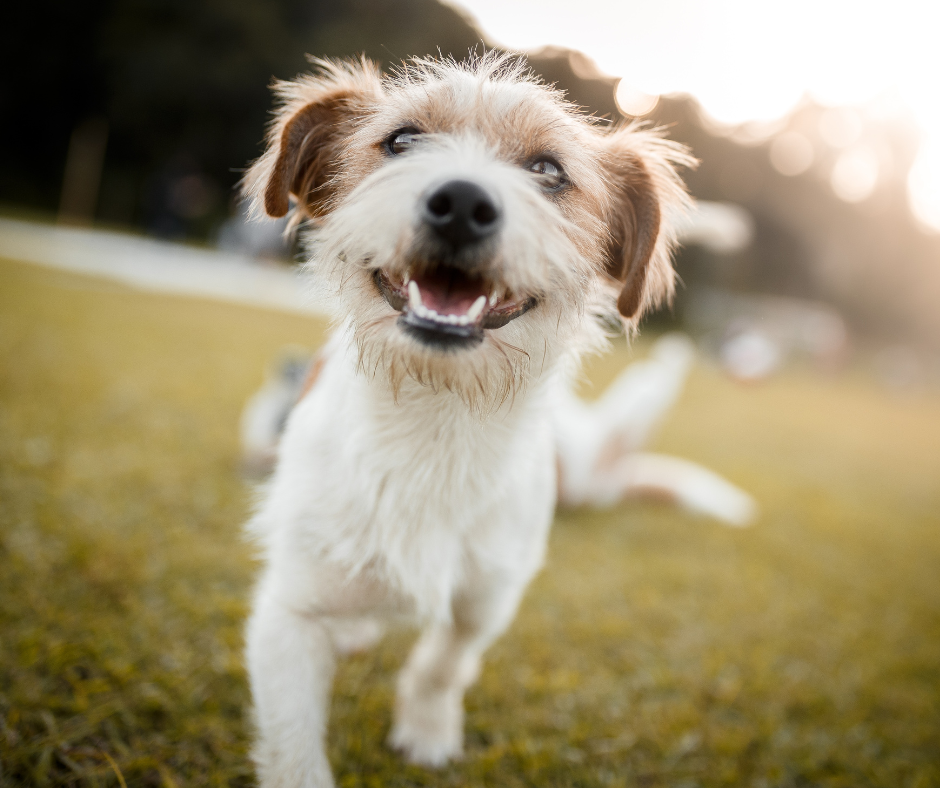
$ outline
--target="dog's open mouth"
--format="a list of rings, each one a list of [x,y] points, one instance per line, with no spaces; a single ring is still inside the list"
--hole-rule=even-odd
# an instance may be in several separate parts
[[[472,276],[455,267],[442,264],[432,268],[401,277],[376,268],[374,275],[375,282],[388,304],[401,313],[399,324],[412,336],[425,344],[450,349],[474,345],[484,340],[484,330],[500,328],[525,313],[537,303],[533,297],[517,297],[483,277]]]

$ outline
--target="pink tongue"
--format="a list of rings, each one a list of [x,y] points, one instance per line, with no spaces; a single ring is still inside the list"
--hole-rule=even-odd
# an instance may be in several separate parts
[[[415,276],[414,280],[419,288],[423,305],[441,315],[465,315],[480,295],[485,295],[483,282],[479,280],[474,280],[461,276],[450,276],[433,273],[427,275]]]

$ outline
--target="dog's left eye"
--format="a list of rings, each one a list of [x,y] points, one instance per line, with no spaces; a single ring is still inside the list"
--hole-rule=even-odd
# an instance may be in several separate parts
[[[528,168],[531,173],[538,174],[542,187],[550,191],[554,191],[559,189],[568,182],[561,167],[555,162],[549,159],[540,159],[531,164]]]
[[[387,139],[385,144],[388,152],[394,155],[399,155],[409,150],[420,143],[421,132],[415,129],[409,128],[405,128],[392,133]]]

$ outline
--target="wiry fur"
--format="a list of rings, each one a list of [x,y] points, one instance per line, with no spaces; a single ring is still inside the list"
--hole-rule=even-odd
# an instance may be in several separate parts
[[[461,752],[462,692],[474,678],[483,649],[509,624],[524,588],[541,563],[556,496],[552,410],[559,387],[584,352],[604,345],[605,326],[618,319],[632,329],[644,310],[672,296],[672,223],[688,202],[674,165],[692,163],[684,149],[638,126],[609,131],[578,112],[558,92],[534,80],[522,61],[490,54],[464,62],[416,60],[385,78],[369,63],[317,62],[319,73],[275,86],[281,104],[269,132],[269,149],[247,174],[245,187],[259,209],[282,216],[294,198],[297,216],[310,218],[308,270],[334,310],[337,326],[316,384],[293,411],[281,443],[277,469],[251,527],[264,550],[266,563],[248,633],[248,658],[259,729],[255,755],[264,786],[327,786],[333,783],[322,745],[335,652],[378,633],[377,619],[405,615],[423,622],[426,630],[402,675],[391,743],[414,761],[436,766]],[[499,233],[475,252],[480,269],[499,291],[536,300],[536,307],[500,328],[487,329],[480,344],[452,351],[423,345],[399,326],[399,315],[375,287],[377,269],[395,279],[435,264],[433,240],[416,209],[437,184],[470,179],[495,197],[503,214]],[[528,166],[548,154],[561,163],[571,185],[555,193],[545,190]],[[423,131],[421,144],[404,155],[390,156],[382,142],[404,126]]]
[[[518,167],[498,161],[474,138],[442,136],[405,157],[394,160],[364,178],[335,209],[314,237],[323,239],[316,248],[317,270],[335,296],[341,314],[352,319],[363,372],[385,374],[397,392],[406,378],[434,388],[455,391],[473,408],[483,413],[493,410],[551,364],[578,337],[582,346],[595,346],[603,339],[599,322],[583,319],[585,314],[604,312],[603,290],[594,273],[598,261],[582,254],[589,232],[602,236],[604,228],[589,214],[578,225],[531,189],[531,178]],[[376,295],[369,271],[353,271],[354,265],[403,273],[403,266],[421,269],[421,240],[411,222],[411,212],[420,195],[437,181],[470,176],[503,196],[506,214],[504,235],[491,260],[493,276],[513,292],[537,294],[542,301],[532,320],[515,321],[492,335],[480,354],[445,354],[420,348],[394,327],[396,317]],[[545,229],[536,235],[526,231],[533,226]],[[370,233],[361,233],[362,226],[370,226]]]

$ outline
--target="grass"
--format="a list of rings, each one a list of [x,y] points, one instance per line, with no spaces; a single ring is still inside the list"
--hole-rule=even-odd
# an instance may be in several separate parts
[[[329,749],[340,786],[905,786],[940,786],[940,398],[893,399],[856,374],[826,380],[796,368],[761,386],[742,388],[703,365],[695,373],[655,448],[704,462],[756,494],[764,513],[753,529],[738,531],[652,504],[558,515],[546,569],[529,590],[515,625],[491,651],[480,682],[467,696],[467,759],[438,773],[405,765],[385,749],[395,672],[413,635],[393,634],[376,650],[345,662],[338,674]],[[247,756],[249,699],[241,659],[241,630],[255,566],[239,532],[251,499],[238,473],[237,418],[243,400],[259,384],[264,365],[284,343],[320,344],[324,326],[308,319],[210,302],[140,293],[95,280],[0,260],[0,785],[201,786],[254,784]],[[630,356],[623,346],[590,368],[592,381],[608,381]]]

